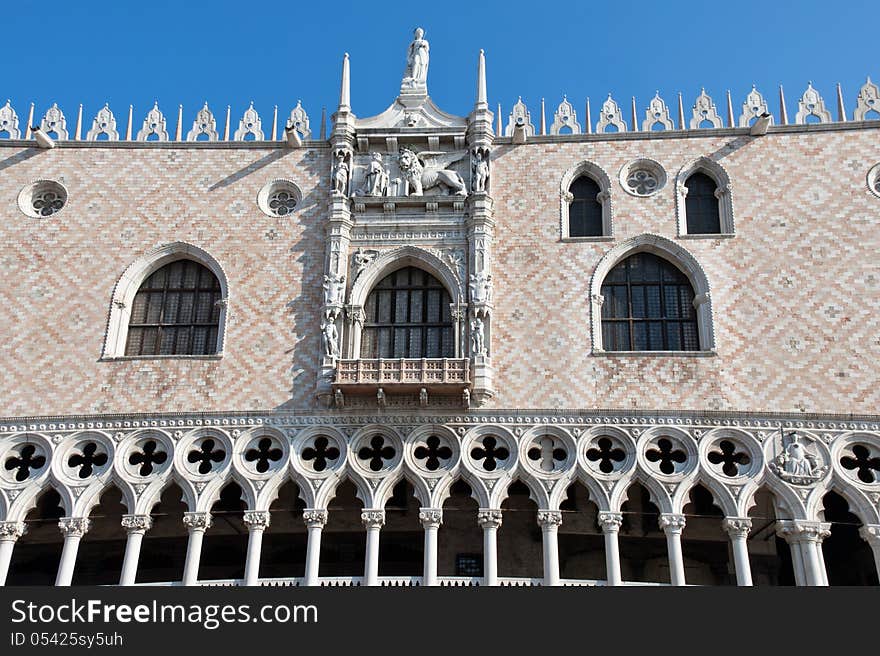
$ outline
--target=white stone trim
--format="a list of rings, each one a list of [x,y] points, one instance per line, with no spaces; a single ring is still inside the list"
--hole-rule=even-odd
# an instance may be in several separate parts
[[[559,191],[560,205],[560,240],[565,241],[589,241],[609,238],[613,236],[613,204],[611,190],[611,180],[607,173],[599,166],[591,161],[584,160],[567,169],[561,178]],[[573,196],[570,191],[571,186],[580,176],[587,176],[597,183],[600,189],[597,199],[602,205],[602,236],[570,237],[569,211]]]
[[[681,168],[675,179],[675,197],[678,235],[683,236],[697,235],[702,236],[729,236],[735,234],[735,226],[731,184],[730,177],[724,168],[716,161],[707,157],[699,157]],[[716,196],[718,200],[720,224],[720,233],[688,233],[687,228],[686,203],[687,188],[686,181],[696,173],[702,173],[710,177],[717,185]]]
[[[184,242],[174,242],[159,247],[139,257],[127,267],[117,282],[112,293],[102,359],[125,358],[125,348],[132,303],[135,296],[143,282],[154,272],[163,266],[179,259],[191,259],[207,267],[218,279],[221,289],[221,297],[225,302],[221,304],[217,340],[217,353],[209,357],[222,356],[224,346],[229,294],[227,278],[222,267],[216,259],[201,248]]]

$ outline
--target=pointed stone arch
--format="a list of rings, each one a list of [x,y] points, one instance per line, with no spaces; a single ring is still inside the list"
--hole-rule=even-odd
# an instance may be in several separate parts
[[[675,190],[676,210],[679,236],[689,235],[687,219],[687,204],[686,199],[688,191],[687,182],[694,174],[701,173],[712,179],[716,185],[715,195],[718,201],[718,207],[720,223],[720,235],[734,235],[735,229],[730,176],[721,164],[709,157],[702,156],[693,160],[681,168],[675,179]]]
[[[611,192],[611,180],[607,173],[598,165],[588,160],[582,160],[565,171],[561,179],[559,192],[560,202],[560,240],[585,240],[598,239],[594,237],[570,237],[570,229],[569,210],[574,197],[570,189],[572,185],[578,178],[585,176],[594,181],[598,186],[600,191],[596,198],[602,208],[602,235],[599,239],[610,238],[613,234],[613,208]]]
[[[604,353],[601,325],[601,310],[604,299],[601,294],[601,287],[606,277],[613,267],[631,255],[642,252],[652,253],[669,261],[685,274],[694,290],[694,304],[697,315],[700,352],[714,352],[715,348],[711,294],[711,288],[704,270],[694,256],[680,245],[660,235],[647,233],[625,240],[607,252],[598,263],[591,279],[590,292],[592,350],[593,354]]]

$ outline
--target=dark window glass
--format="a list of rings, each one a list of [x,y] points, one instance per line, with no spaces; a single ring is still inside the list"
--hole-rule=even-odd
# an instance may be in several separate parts
[[[453,327],[449,308],[451,301],[450,295],[438,280],[421,269],[408,267],[393,272],[380,281],[370,293],[365,304],[365,320],[361,341],[361,357],[369,359],[382,358],[431,358],[454,357]]]
[[[142,284],[133,301],[125,351],[126,355],[206,355],[216,353],[220,310],[217,303],[221,298],[220,283],[211,271],[199,263],[186,259],[173,262],[157,270]]]
[[[569,189],[574,198],[569,206],[569,237],[603,236],[602,206],[597,197],[601,191],[598,185],[593,179],[586,176],[581,176],[573,182]]]
[[[715,195],[717,188],[715,181],[704,173],[695,173],[686,180],[687,193],[685,201],[686,205],[687,229],[687,234],[717,234],[721,232],[719,202]]]
[[[601,290],[605,300],[602,306],[602,327],[603,343],[605,351],[686,351],[699,350],[696,312],[693,306],[694,292],[686,276],[670,262],[650,253],[637,253],[616,265],[606,277]]]

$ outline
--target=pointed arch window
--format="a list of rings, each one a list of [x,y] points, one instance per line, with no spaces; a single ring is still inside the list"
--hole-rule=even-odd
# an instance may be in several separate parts
[[[715,180],[703,172],[695,172],[686,181],[687,193],[685,198],[686,210],[687,234],[718,234],[722,232],[720,206],[718,195],[718,186]]]
[[[598,198],[601,190],[597,182],[586,175],[582,175],[573,182],[569,190],[572,196],[572,200],[569,206],[569,237],[594,237],[603,235],[603,209],[602,204]]]
[[[601,293],[604,298],[601,309],[602,344],[606,351],[699,351],[700,345],[697,313],[694,304],[695,292],[687,276],[668,260],[649,252],[640,252],[630,256],[613,267],[602,283]]]
[[[676,203],[678,218],[679,235],[700,237],[709,236],[733,236],[735,232],[730,180],[725,170],[716,161],[706,158],[701,158],[682,168],[676,179]]]
[[[218,353],[218,337],[220,324],[222,289],[219,281],[212,271],[198,262],[187,259],[178,259],[156,270],[141,285],[133,299],[125,349],[125,356],[174,355],[212,355]]]
[[[449,293],[439,281],[424,270],[414,267],[404,267],[393,272],[378,282],[368,296],[364,308],[365,319],[361,336],[360,357],[365,359],[388,358],[453,358],[455,349],[453,323],[450,310],[451,298]]]

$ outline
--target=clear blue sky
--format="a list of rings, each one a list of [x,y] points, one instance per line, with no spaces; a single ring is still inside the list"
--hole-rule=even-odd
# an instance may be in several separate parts
[[[178,103],[183,103],[185,132],[205,99],[219,117],[231,103],[234,122],[253,99],[267,127],[275,103],[284,116],[301,97],[316,130],[322,104],[332,113],[338,98],[340,64],[344,51],[352,56],[352,108],[360,117],[379,113],[396,97],[413,27],[423,25],[431,45],[429,92],[441,108],[461,115],[470,112],[473,102],[477,52],[486,49],[490,104],[502,103],[505,118],[519,95],[529,104],[535,124],[541,96],[547,99],[548,119],[565,92],[581,115],[586,96],[590,96],[595,110],[610,91],[628,113],[630,96],[635,94],[640,114],[657,89],[672,107],[676,92],[683,91],[687,110],[703,85],[715,99],[722,114],[725,90],[732,89],[736,112],[754,81],[771,101],[771,112],[778,113],[777,84],[784,83],[791,117],[808,80],[812,80],[836,116],[834,84],[842,82],[849,114],[866,74],[880,82],[880,60],[877,56],[878,5],[862,0],[834,3],[821,2],[705,3],[670,0],[658,3],[573,1],[560,3],[422,1],[396,2],[270,2],[262,0],[61,2],[28,0],[11,5],[4,14],[0,102],[10,97],[24,123],[28,103],[35,102],[38,117],[54,101],[65,111],[71,131],[79,103],[84,103],[84,132],[106,100],[122,124],[129,103],[134,104],[136,127],[157,98],[173,130]]]

